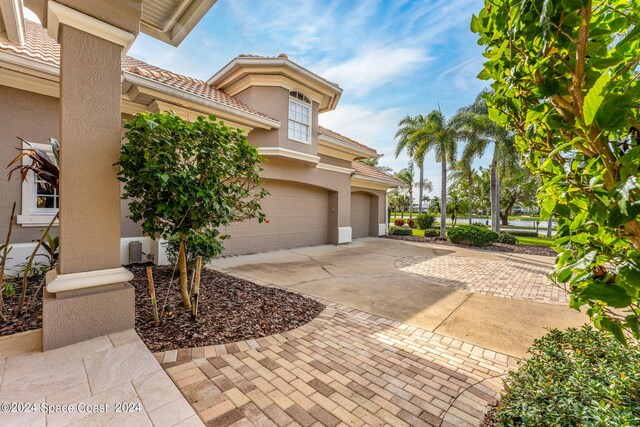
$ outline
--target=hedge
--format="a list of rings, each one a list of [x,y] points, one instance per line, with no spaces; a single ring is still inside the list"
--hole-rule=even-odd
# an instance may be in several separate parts
[[[447,233],[449,240],[455,243],[470,244],[468,245],[483,247],[498,240],[498,234],[485,228],[477,226],[458,226],[449,229]]]

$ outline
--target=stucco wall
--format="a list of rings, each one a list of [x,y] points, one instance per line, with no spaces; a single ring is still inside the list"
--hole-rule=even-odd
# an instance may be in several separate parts
[[[0,225],[0,240],[5,240],[12,203],[16,200],[16,215],[21,214],[22,198],[22,185],[19,175],[14,175],[10,181],[6,180],[7,163],[18,154],[16,147],[21,147],[21,142],[15,137],[20,136],[30,141],[47,144],[51,136],[59,140],[59,99],[16,89],[0,85]],[[24,227],[14,222],[12,233],[11,243],[28,243],[41,237],[41,231],[46,227]],[[124,199],[121,203],[121,231],[122,237],[135,237],[142,236],[141,227],[129,219],[128,203]],[[52,227],[51,235],[57,235],[57,227]],[[123,119],[129,118],[123,114]]]
[[[321,154],[319,154],[321,164],[322,163],[324,163],[328,164],[347,168],[351,169],[351,162],[349,161],[333,157]]]
[[[255,129],[248,134],[249,142],[258,147],[280,147],[309,154],[315,155],[317,151],[318,117],[318,104],[313,101],[311,116],[311,140],[310,144],[302,143],[288,139],[288,122],[289,92],[286,88],[276,87],[254,86],[239,93],[235,97],[249,106],[259,111],[265,112],[270,116],[280,121],[281,125],[280,129],[274,130],[269,130]]]
[[[58,121],[59,111],[58,99],[0,85],[0,211],[0,239],[3,243],[7,233],[12,204],[16,201],[16,215],[21,214],[22,200],[22,185],[20,175],[15,173],[8,182],[6,175],[8,162],[20,153],[15,149],[23,144],[16,138],[19,136],[29,141],[48,144],[50,136],[58,139],[59,135]],[[23,227],[14,222],[11,243],[27,243],[39,238],[44,227]],[[56,235],[58,230],[53,230],[51,234]]]

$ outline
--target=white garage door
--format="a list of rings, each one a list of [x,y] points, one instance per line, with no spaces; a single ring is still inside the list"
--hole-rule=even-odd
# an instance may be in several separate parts
[[[366,237],[370,235],[370,219],[371,197],[369,194],[358,192],[351,193],[351,217],[352,237],[355,238]]]
[[[283,249],[328,243],[328,218],[329,212],[327,191],[313,187],[296,183],[273,181],[265,181],[263,185],[270,193],[262,202],[262,208],[269,222],[260,224],[255,220],[234,224],[227,228],[226,232],[232,238],[223,242],[225,248],[224,255],[254,253],[277,249]]]

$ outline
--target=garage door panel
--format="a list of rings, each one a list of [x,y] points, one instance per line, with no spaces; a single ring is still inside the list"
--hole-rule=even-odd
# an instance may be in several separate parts
[[[370,235],[370,222],[371,196],[365,193],[355,192],[351,196],[351,217],[352,237],[355,238],[366,237]]]
[[[328,192],[314,187],[294,183],[271,181],[265,181],[264,186],[270,193],[262,202],[262,209],[270,223],[259,224],[257,220],[247,221],[230,225],[226,231],[232,238],[224,242],[225,250],[224,255],[248,253],[328,243]]]

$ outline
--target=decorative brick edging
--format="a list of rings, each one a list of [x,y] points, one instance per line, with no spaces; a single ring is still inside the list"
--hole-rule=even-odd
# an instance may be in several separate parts
[[[493,377],[484,379],[472,385],[458,395],[445,412],[443,420],[458,426],[460,423],[469,422],[469,416],[482,420],[489,409],[499,398],[503,379],[507,374],[504,374]]]
[[[251,350],[255,350],[264,349],[273,345],[280,345],[292,339],[300,338],[326,325],[334,316],[337,310],[336,304],[330,303],[326,301],[319,301],[326,306],[321,313],[309,322],[297,328],[281,333],[258,338],[223,344],[211,345],[203,347],[190,348],[175,350],[170,350],[153,353],[157,360],[166,368],[195,359],[209,358]]]

